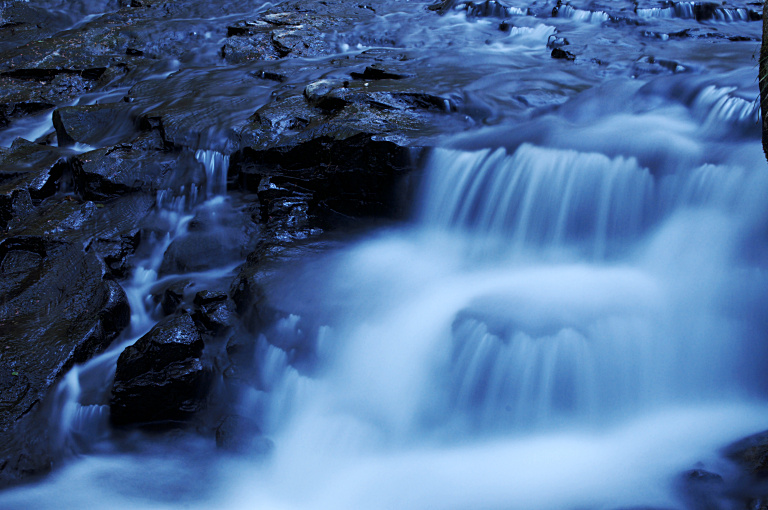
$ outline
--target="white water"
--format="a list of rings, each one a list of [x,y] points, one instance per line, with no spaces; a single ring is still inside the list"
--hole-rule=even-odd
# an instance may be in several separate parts
[[[683,504],[673,486],[676,475],[699,464],[728,477],[732,469],[716,452],[727,443],[766,427],[768,408],[758,396],[766,385],[760,374],[766,360],[760,311],[767,275],[746,249],[765,224],[768,181],[764,164],[755,156],[753,168],[709,163],[655,176],[635,158],[522,145],[510,154],[503,149],[466,152],[436,149],[427,165],[421,211],[411,227],[387,231],[311,262],[272,297],[295,312],[258,340],[257,363],[267,390],[244,389],[239,413],[261,417],[277,448],[271,458],[213,455],[213,444],[202,439],[148,446],[136,453],[92,454],[58,470],[42,487],[10,490],[0,497],[3,508],[75,508],[99,502],[112,508],[435,509],[615,508],[635,505],[678,506]],[[319,369],[311,378],[290,366],[286,352],[276,346],[314,335]]]
[[[288,315],[258,337],[254,365],[259,384],[243,385],[236,412],[254,419],[277,445],[271,456],[223,454],[209,437],[152,440],[137,434],[130,447],[111,445],[103,408],[78,402],[88,370],[114,361],[120,348],[70,373],[61,388],[61,443],[77,454],[42,482],[0,493],[0,508],[233,509],[557,509],[686,506],[674,484],[680,473],[698,465],[732,479],[732,467],[717,455],[720,448],[744,436],[768,428],[765,331],[768,171],[756,137],[755,106],[744,98],[755,91],[728,74],[675,94],[662,86],[640,93],[634,80],[617,80],[591,96],[588,92],[523,127],[505,127],[493,148],[476,150],[438,149],[431,153],[413,221],[284,268],[268,289],[270,298]],[[220,212],[226,201],[226,156],[201,150],[195,158],[206,167],[205,203],[192,192],[159,197],[156,215],[168,235],[154,240],[127,287],[134,312],[133,339],[152,326],[150,291],[156,284],[163,253],[174,240],[184,236],[194,211]],[[535,34],[512,49],[542,48],[553,27],[514,28]],[[307,346],[318,359],[310,370],[292,363],[290,345]],[[225,267],[188,278],[217,280],[231,272]],[[681,3],[676,16],[693,17],[693,4]]]

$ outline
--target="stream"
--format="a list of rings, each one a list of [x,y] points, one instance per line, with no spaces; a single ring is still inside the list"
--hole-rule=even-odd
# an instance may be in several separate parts
[[[762,24],[749,13],[762,7],[743,1],[716,7],[705,19],[693,2],[605,1],[506,3],[504,16],[473,16],[459,4],[442,15],[426,10],[427,2],[389,0],[384,11],[343,33],[327,33],[335,54],[261,62],[261,68],[288,75],[282,86],[337,75],[336,63],[371,50],[403,51],[420,79],[447,98],[446,109],[462,119],[417,135],[418,144],[431,147],[419,161],[418,181],[407,220],[308,239],[264,276],[264,292],[282,318],[255,336],[250,377],[216,386],[237,413],[258,423],[265,439],[236,452],[217,450],[214,438],[188,430],[164,434],[110,429],[108,399],[118,355],[157,323],[160,306],[152,294],[174,282],[187,282],[186,295],[202,290],[226,291],[244,258],[239,241],[246,198],[226,188],[231,139],[228,129],[268,102],[275,84],[243,80],[255,63],[227,68],[217,61],[217,35],[200,42],[198,55],[155,64],[132,90],[164,88],[168,105],[177,101],[210,116],[211,129],[188,149],[187,159],[206,172],[178,168],[177,186],[157,192],[154,206],[139,226],[146,232],[123,286],[131,305],[131,325],[107,351],[69,371],[56,388],[49,425],[62,456],[49,475],[0,492],[0,509],[110,508],[115,509],[509,509],[737,508],[732,500],[703,504],[681,488],[681,474],[696,467],[733,481],[739,471],[721,452],[728,444],[768,428],[768,313],[768,167],[761,149],[756,72]],[[225,5],[219,13],[213,4],[189,14],[196,27],[256,14],[273,4]],[[33,141],[53,132],[49,115],[17,121],[0,133],[4,146],[20,135]],[[116,5],[50,6],[71,11],[66,26],[78,27]],[[198,264],[181,272],[162,267],[170,246],[182,246]],[[81,104],[118,101],[128,90],[118,81],[112,89],[80,97]],[[118,127],[90,145],[107,146],[122,133]],[[554,47],[575,54],[575,60],[551,57]],[[150,112],[157,104],[138,101],[135,112]]]

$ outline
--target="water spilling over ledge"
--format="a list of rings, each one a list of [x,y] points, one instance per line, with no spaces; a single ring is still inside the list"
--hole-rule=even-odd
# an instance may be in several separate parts
[[[26,482],[0,491],[0,508],[279,508],[283,509],[500,508],[508,509],[743,508],[767,501],[743,460],[760,456],[762,437],[723,450],[724,446],[768,428],[766,360],[768,169],[760,149],[754,52],[761,33],[756,4],[684,2],[382,1],[366,2],[88,2],[69,5],[53,0],[41,5],[8,1],[2,7],[0,82],[7,92],[0,103],[0,391],[0,483]]]

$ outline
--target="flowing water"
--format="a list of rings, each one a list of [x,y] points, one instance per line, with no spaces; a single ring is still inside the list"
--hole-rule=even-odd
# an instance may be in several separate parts
[[[694,3],[639,3],[637,9],[619,1],[563,4],[552,16],[552,7],[511,2],[508,11],[516,27],[500,32],[497,20],[475,19],[459,8],[441,17],[423,10],[425,3],[393,2],[389,11],[347,34],[336,34],[342,54],[352,54],[363,34],[381,31],[435,72],[432,78],[476,127],[460,134],[439,136],[425,163],[411,221],[311,250],[272,272],[266,283],[267,296],[286,316],[256,338],[253,370],[258,383],[237,388],[236,412],[256,420],[275,445],[271,454],[218,452],[209,437],[113,437],[106,425],[105,395],[118,353],[153,325],[152,289],[180,275],[157,276],[164,251],[187,234],[191,218],[203,216],[226,235],[236,203],[226,193],[226,155],[201,146],[193,158],[207,169],[205,179],[159,196],[153,215],[145,220],[157,235],[142,246],[132,278],[124,283],[133,311],[131,330],[119,346],[70,373],[60,386],[54,423],[68,460],[44,480],[0,493],[1,508],[460,509],[680,508],[692,505],[679,490],[679,474],[696,466],[730,477],[735,470],[718,452],[728,443],[768,428],[768,342],[768,252],[768,169],[760,147],[755,60],[761,24],[749,21],[751,4],[716,9],[708,19],[698,21]],[[225,288],[239,259],[233,254],[210,268],[182,275],[197,288]],[[573,63],[551,59],[547,43],[564,34],[581,53]],[[674,36],[685,27],[750,37],[752,41]]]

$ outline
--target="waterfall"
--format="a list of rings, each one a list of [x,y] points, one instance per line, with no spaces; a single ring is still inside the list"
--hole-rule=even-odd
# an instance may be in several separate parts
[[[459,154],[446,150],[437,150],[429,164],[427,189],[422,217],[428,226],[454,227],[499,240],[519,248],[529,246],[558,248],[571,243],[582,244],[587,251],[598,257],[605,256],[609,242],[634,237],[650,220],[649,204],[652,200],[654,190],[653,181],[647,169],[640,168],[634,159],[617,158],[611,159],[601,154],[545,149],[523,144],[511,157],[503,150]]]
[[[215,216],[226,210],[225,201],[228,157],[211,150],[198,150],[194,158],[205,166],[205,196],[200,198],[197,183],[184,184],[177,190],[166,189],[157,191],[154,209],[146,223],[155,225],[160,234],[151,231],[142,244],[142,253],[133,270],[130,280],[123,284],[131,309],[130,328],[104,352],[84,364],[74,366],[56,388],[50,427],[53,432],[53,449],[62,454],[86,452],[110,436],[108,403],[116,364],[120,353],[148,331],[156,323],[160,306],[153,296],[154,287],[179,278],[175,275],[160,275],[165,255],[172,244],[188,235],[190,222],[199,214]],[[198,284],[228,275],[234,266],[226,265],[196,274]],[[83,387],[91,388],[90,394],[84,394]],[[187,168],[181,167],[178,172],[186,172]]]
[[[174,70],[167,104],[142,101],[142,75],[129,96],[162,119],[164,156],[177,163],[159,186],[154,207],[141,222],[142,236],[124,287],[132,308],[131,325],[109,350],[66,373],[51,399],[51,441],[66,460],[47,478],[0,493],[1,508],[227,509],[391,510],[702,508],[681,494],[681,473],[696,468],[723,476],[723,487],[741,489],[732,464],[718,454],[724,446],[768,427],[768,319],[768,169],[760,147],[753,52],[760,28],[749,3],[645,2],[562,3],[553,16],[554,2],[419,2],[319,3],[306,12],[285,3],[255,7],[236,2],[187,4],[159,11],[152,38],[164,37],[162,17],[177,22],[170,59],[151,74]],[[256,301],[238,300],[234,321],[251,316],[205,345],[216,379],[198,430],[113,430],[108,426],[109,394],[119,352],[150,330],[162,315],[157,296],[177,289],[185,306],[201,290],[232,293],[246,275]],[[364,131],[384,142],[419,147],[419,168],[390,189],[407,190],[414,216],[400,221],[348,222],[336,211],[348,188],[337,183],[338,140]],[[297,193],[307,198],[307,221],[313,226],[343,228],[297,239],[275,227],[274,208]],[[230,417],[259,426],[253,439],[273,442],[271,452],[226,451],[216,446],[217,427]],[[265,156],[269,167],[240,167],[270,178],[269,189],[245,190],[228,181],[229,152],[249,148]],[[307,103],[307,87],[323,80],[345,97],[331,112]],[[211,63],[194,54],[204,34],[185,35],[193,18],[206,15]],[[393,99],[422,93],[459,108],[429,108]],[[48,117],[17,123],[36,137],[51,128]],[[400,79],[351,79],[368,66]],[[374,173],[380,153],[352,159]],[[309,142],[306,158],[290,147],[295,138]],[[575,60],[552,58],[553,44],[576,56]],[[337,25],[336,14],[356,16],[353,24]],[[129,62],[155,61],[148,51]],[[721,507],[745,507],[738,498]],[[11,127],[0,145],[11,144]]]

